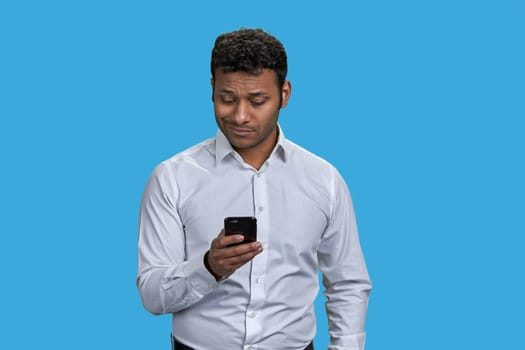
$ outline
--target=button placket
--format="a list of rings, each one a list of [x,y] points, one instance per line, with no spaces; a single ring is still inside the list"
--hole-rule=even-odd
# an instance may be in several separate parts
[[[268,239],[268,229],[267,190],[266,177],[263,171],[253,173],[252,186],[254,215],[257,217],[257,240],[262,243],[264,248],[263,252],[255,257],[252,261],[250,291],[250,300],[246,310],[246,342],[246,346],[256,343],[260,337],[263,330],[264,317],[261,311],[265,298],[265,290],[262,276],[264,276],[267,262],[267,252],[265,251]]]

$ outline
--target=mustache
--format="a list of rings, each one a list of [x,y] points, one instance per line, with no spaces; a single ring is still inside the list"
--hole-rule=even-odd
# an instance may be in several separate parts
[[[225,122],[223,123],[225,127],[233,128],[248,131],[254,131],[255,129],[255,128],[249,125],[234,123],[236,122]]]

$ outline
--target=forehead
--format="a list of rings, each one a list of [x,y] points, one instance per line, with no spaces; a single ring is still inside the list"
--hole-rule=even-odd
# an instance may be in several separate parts
[[[275,71],[268,69],[262,69],[259,74],[254,74],[240,71],[224,73],[219,67],[215,74],[215,89],[232,90],[233,92],[237,92],[259,90],[270,92],[274,90],[278,90],[277,75]]]

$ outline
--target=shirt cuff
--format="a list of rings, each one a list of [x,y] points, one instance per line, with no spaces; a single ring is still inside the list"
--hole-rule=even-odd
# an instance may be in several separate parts
[[[191,285],[194,292],[200,297],[209,293],[219,285],[215,278],[206,268],[204,264],[203,256],[199,256],[195,258],[187,261],[184,265],[184,274]]]
[[[359,333],[352,335],[341,337],[335,340],[333,338],[331,343],[328,347],[328,350],[363,350],[365,345],[366,335],[365,331],[364,333]]]

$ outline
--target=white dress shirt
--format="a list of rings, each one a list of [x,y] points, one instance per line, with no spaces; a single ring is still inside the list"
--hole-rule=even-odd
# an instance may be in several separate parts
[[[141,202],[138,249],[139,261],[137,284],[145,308],[154,314],[173,313],[173,334],[180,342],[199,350],[230,349],[285,350],[303,350],[314,337],[316,330],[314,302],[319,290],[318,269],[322,272],[327,298],[326,306],[331,341],[329,350],[355,350],[365,348],[365,319],[371,285],[360,246],[352,202],[345,182],[333,166],[286,139],[280,129],[278,142],[271,155],[259,170],[245,163],[220,131],[215,138],[203,142],[161,163],[150,177]],[[222,281],[217,282],[204,266],[203,257],[213,240],[223,228],[224,218],[230,216],[255,216],[257,220],[257,239],[263,246],[263,252]]]

